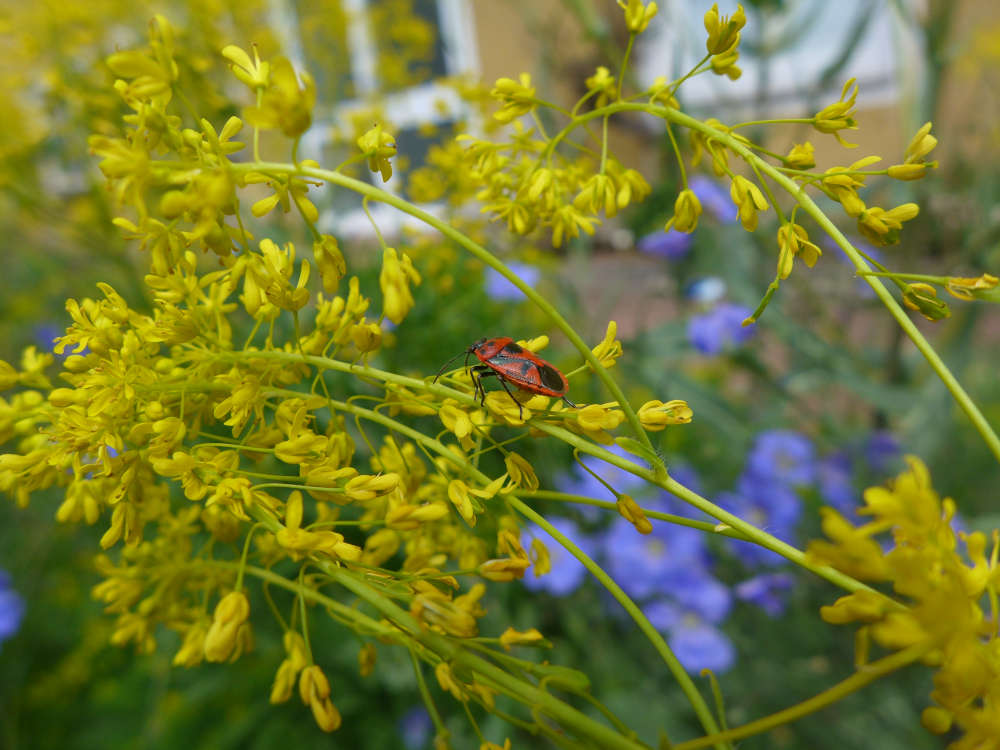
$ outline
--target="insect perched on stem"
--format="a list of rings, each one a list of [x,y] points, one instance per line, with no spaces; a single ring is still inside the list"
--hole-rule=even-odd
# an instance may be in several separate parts
[[[555,367],[519,345],[510,337],[481,338],[465,351],[465,369],[471,372],[475,395],[481,395],[481,404],[485,403],[485,390],[482,382],[483,378],[492,376],[497,378],[505,390],[519,407],[519,417],[523,420],[523,406],[514,396],[506,383],[511,383],[525,391],[552,397],[560,397],[568,406],[577,407],[565,397],[569,387],[566,377]],[[463,354],[459,354],[447,361],[434,378],[435,383],[449,365]],[[469,366],[469,355],[474,355],[480,360],[481,364]]]

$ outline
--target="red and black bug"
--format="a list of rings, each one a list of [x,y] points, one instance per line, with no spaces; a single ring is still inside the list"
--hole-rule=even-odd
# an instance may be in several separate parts
[[[510,337],[481,338],[465,351],[465,369],[470,372],[474,387],[474,395],[481,396],[481,404],[485,403],[485,391],[482,381],[485,377],[496,377],[505,390],[519,407],[519,415],[523,419],[523,407],[510,390],[507,383],[512,383],[520,389],[533,393],[560,398],[571,407],[577,406],[566,398],[568,382],[565,376],[555,367],[519,345]],[[447,362],[434,378],[434,383],[443,374],[444,370],[462,354],[458,354]],[[469,366],[469,355],[475,355],[482,364]]]

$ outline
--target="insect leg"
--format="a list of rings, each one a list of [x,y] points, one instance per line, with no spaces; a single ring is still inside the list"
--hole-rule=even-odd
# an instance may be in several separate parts
[[[474,383],[476,389],[474,395],[481,395],[481,405],[484,405],[486,392],[482,382],[482,378],[490,376],[497,376],[496,372],[486,365],[477,365],[470,368],[470,376]]]
[[[506,392],[511,398],[518,406],[519,410],[519,419],[523,420],[523,405],[513,395],[507,384],[506,379],[500,376],[496,373],[492,373],[497,375],[498,379]]]
[[[569,406],[574,408],[578,408],[578,406],[572,402],[567,398],[565,396],[561,396],[563,402],[564,402]]]

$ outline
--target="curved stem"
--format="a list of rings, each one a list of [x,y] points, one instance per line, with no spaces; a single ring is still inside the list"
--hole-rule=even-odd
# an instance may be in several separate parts
[[[653,626],[639,608],[608,574],[570,540],[542,516],[516,497],[508,497],[507,501],[516,511],[542,528],[566,549],[601,583],[632,618],[646,637],[658,652],[687,698],[706,731],[711,734],[718,733],[718,726],[707,704],[688,674],[659,632]],[[723,748],[727,743],[720,741],[714,744]]]
[[[930,644],[918,644],[870,664],[843,681],[809,699],[789,708],[745,725],[710,736],[673,745],[673,750],[695,750],[713,745],[717,740],[733,741],[760,734],[770,729],[790,723],[807,715],[835,703],[850,694],[888,674],[919,660],[930,648]]]

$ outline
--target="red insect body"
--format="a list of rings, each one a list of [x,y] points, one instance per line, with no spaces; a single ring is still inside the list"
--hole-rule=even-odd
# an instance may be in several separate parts
[[[508,381],[523,390],[543,395],[562,398],[569,406],[576,406],[565,397],[568,390],[568,382],[565,376],[555,367],[519,345],[510,337],[482,338],[466,350],[466,368],[468,369],[468,355],[475,355],[482,364],[473,366],[471,370],[475,393],[482,396],[481,404],[485,402],[485,390],[482,383],[484,377],[495,376],[517,405],[523,418],[523,408],[507,387]],[[443,366],[446,367],[460,355],[458,355]],[[444,367],[435,380],[442,374]]]

